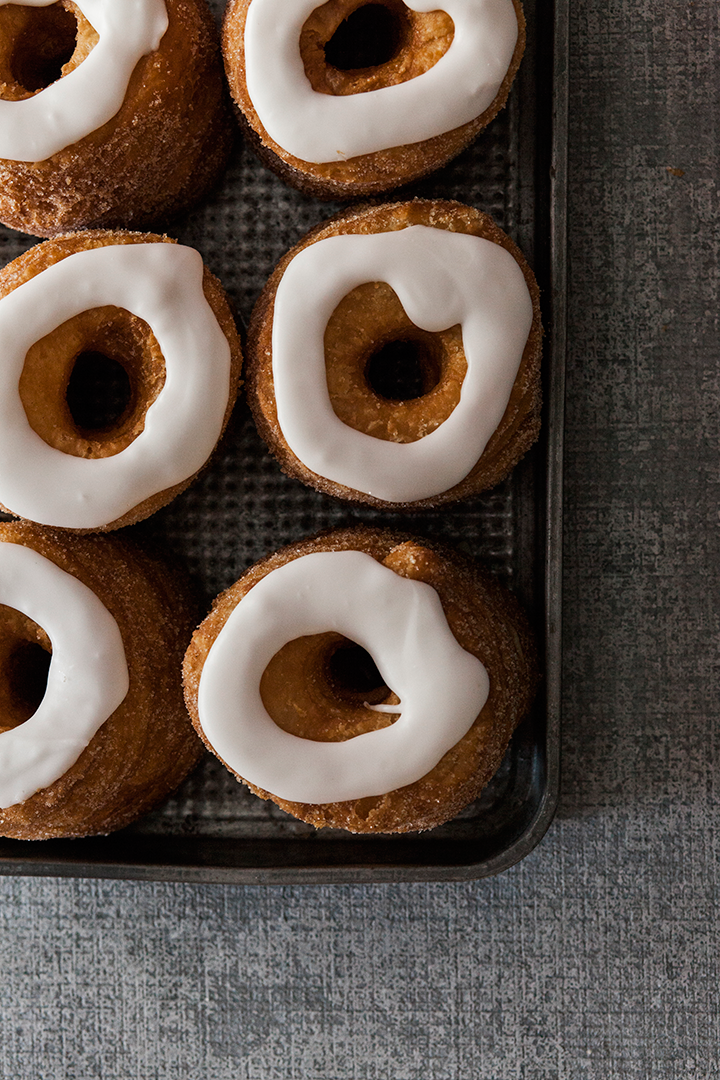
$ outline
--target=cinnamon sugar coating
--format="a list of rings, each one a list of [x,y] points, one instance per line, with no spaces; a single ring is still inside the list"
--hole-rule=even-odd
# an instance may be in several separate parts
[[[436,137],[339,161],[317,163],[304,161],[289,153],[269,136],[258,116],[247,90],[244,49],[245,24],[251,0],[231,0],[225,15],[222,42],[225,69],[243,133],[259,159],[287,183],[318,198],[335,200],[383,193],[436,171],[462,152],[504,107],[525,49],[525,20],[520,0],[513,0],[518,23],[518,37],[510,66],[492,103],[475,119]],[[314,10],[303,28],[299,47],[309,81],[317,92],[339,96],[365,92],[407,81],[430,69],[449,48],[453,32],[452,21],[444,11],[415,12],[396,0],[377,0],[391,12],[400,14],[405,27],[398,52],[382,65],[347,72],[333,67],[326,60],[324,48],[342,22],[363,4],[363,0],[330,0]]]
[[[159,344],[147,323],[124,309],[107,306],[79,313],[36,342],[28,352],[18,390],[31,426],[50,446],[75,456],[88,458],[111,456],[126,448],[143,430],[147,411],[165,384],[165,364]],[[67,391],[76,358],[89,350],[110,356],[125,369],[132,390],[129,406],[112,426],[106,430],[89,432],[78,427],[68,407]],[[117,230],[89,230],[55,237],[32,248],[0,270],[0,299],[44,270],[72,254],[108,245],[175,242],[166,236]],[[229,344],[231,352],[230,393],[223,424],[225,430],[239,389],[242,358],[240,340],[224,289],[206,267],[203,278],[203,292]],[[144,500],[121,517],[95,531],[106,532],[141,521],[171,501],[192,482],[197,474]],[[14,514],[13,507],[0,507]]]
[[[484,213],[457,202],[438,200],[415,201],[359,206],[339,214],[310,231],[278,264],[255,305],[248,327],[246,373],[248,399],[258,430],[286,474],[324,493],[352,502],[389,510],[419,510],[452,503],[491,488],[505,478],[536,440],[540,429],[542,330],[538,287],[531,269],[513,241]],[[503,417],[478,461],[462,481],[436,496],[411,502],[391,503],[341,485],[308,469],[291,450],[278,423],[272,368],[272,328],[276,290],[289,263],[304,247],[331,236],[392,231],[419,224],[482,237],[508,250],[521,268],[533,302],[533,321],[512,392]],[[328,388],[334,411],[344,423],[379,438],[402,442],[423,437],[445,420],[458,401],[466,364],[458,326],[438,334],[427,334],[411,326],[391,288],[375,283],[355,289],[342,300],[329,321],[325,336]],[[373,391],[366,377],[366,360],[385,341],[414,334],[428,343],[437,356],[441,377],[435,388],[411,401],[387,401]]]
[[[205,0],[165,0],[170,24],[156,51],[139,59],[131,76],[123,104],[117,114],[99,128],[45,160],[31,163],[0,158],[0,223],[43,238],[74,229],[105,226],[147,227],[183,210],[203,197],[216,181],[227,160],[233,137],[233,125],[227,100],[215,26]],[[0,98],[11,100],[31,96],[12,71],[12,51],[32,9],[11,5],[0,10]],[[77,22],[77,44],[62,73],[66,75],[87,56],[98,37],[72,0],[59,0],[59,5]]]
[[[460,645],[479,659],[488,671],[490,686],[489,698],[468,733],[420,780],[381,796],[324,804],[287,802],[235,775],[260,797],[272,800],[285,811],[318,827],[333,827],[359,833],[396,833],[430,829],[448,820],[477,797],[499,767],[515,727],[529,711],[538,683],[536,648],[526,619],[514,597],[486,574],[476,563],[451,549],[406,534],[366,527],[333,530],[286,547],[257,563],[215,601],[211,612],[195,633],[184,662],[185,697],[192,721],[208,748],[197,711],[198,687],[204,663],[213,643],[237,605],[259,580],[285,563],[315,551],[361,550],[402,576],[426,582],[437,591],[451,630]],[[392,715],[366,709],[361,702],[368,697],[337,686],[327,672],[327,656],[347,643],[333,633],[297,639],[283,648],[269,664],[261,683],[263,702],[277,724],[297,736],[320,741],[339,741],[392,723]]]
[[[94,835],[120,829],[161,801],[180,783],[202,755],[202,746],[189,722],[183,702],[180,665],[196,614],[196,601],[183,574],[128,541],[113,537],[79,537],[22,523],[0,523],[0,542],[19,543],[36,551],[88,586],[116,619],[123,641],[130,677],[130,688],[124,701],[103,724],[73,766],[56,781],[20,803],[0,811],[0,835],[27,840]],[[17,713],[8,661],[24,644],[36,644],[48,652],[50,644],[42,629],[15,610],[0,605],[0,732],[27,718]]]

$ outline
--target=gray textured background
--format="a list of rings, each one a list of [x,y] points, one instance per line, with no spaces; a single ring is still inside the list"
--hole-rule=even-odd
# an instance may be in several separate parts
[[[718,541],[718,116],[720,16],[716,0],[573,0],[571,45],[570,352],[567,429],[564,776],[560,815],[542,845],[520,865],[497,879],[466,885],[264,888],[0,879],[0,1073],[4,1080],[67,1080],[92,1078],[222,1080],[557,1080],[704,1080],[720,1073],[718,986]]]

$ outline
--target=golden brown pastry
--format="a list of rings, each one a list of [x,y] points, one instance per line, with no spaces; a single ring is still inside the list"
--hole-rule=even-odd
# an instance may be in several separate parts
[[[470,0],[446,0],[436,11],[418,11],[399,0],[231,0],[224,19],[223,52],[229,84],[245,133],[258,156],[284,180],[317,197],[337,199],[384,192],[436,170],[461,152],[504,106],[525,47],[525,21],[519,0],[500,0],[492,5],[480,5]]]
[[[84,836],[117,830],[148,810],[177,786],[203,752],[183,706],[180,665],[194,618],[194,605],[184,578],[138,548],[115,537],[77,537],[20,523],[1,523],[0,528],[0,835],[22,839]]]
[[[205,0],[143,0],[130,6],[113,0],[62,0],[40,7],[18,0],[0,7],[0,222],[37,236],[52,236],[67,230],[93,226],[148,226],[186,208],[205,194],[225,164],[231,143],[233,122],[227,105],[215,26]]]
[[[240,382],[241,346],[224,290],[204,265],[198,252],[157,235],[114,231],[88,231],[57,237],[31,249],[0,271],[0,330],[4,352],[0,398],[0,504],[11,514],[46,525],[85,531],[106,531],[146,518],[185,489],[211,455],[227,423]]]
[[[207,746],[255,793],[317,827],[330,826],[357,832],[402,832],[427,829],[446,821],[476,797],[498,769],[514,729],[530,708],[537,682],[535,648],[526,620],[514,598],[470,560],[449,549],[405,534],[362,527],[332,531],[290,546],[257,563],[215,601],[213,609],[194,635],[184,663],[185,697],[194,724]]]
[[[482,212],[452,201],[416,201],[354,208],[316,227],[279,262],[255,306],[248,329],[247,394],[259,431],[287,474],[335,497],[387,509],[418,509],[446,504],[491,488],[506,476],[538,437],[541,404],[540,365],[542,331],[537,283],[518,247]]]

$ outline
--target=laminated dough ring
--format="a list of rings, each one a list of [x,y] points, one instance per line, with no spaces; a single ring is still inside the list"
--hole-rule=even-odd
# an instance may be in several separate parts
[[[0,0],[0,222],[41,237],[90,226],[147,226],[194,203],[209,189],[227,160],[234,127],[226,99],[216,30],[205,0],[25,0]]]
[[[336,199],[385,192],[436,170],[462,151],[503,107],[525,48],[525,21],[519,0],[315,0],[232,0],[225,16],[222,52],[232,95],[239,110],[243,128],[258,156],[286,181],[317,197]]]
[[[55,238],[33,248],[0,271],[0,504],[11,514],[45,525],[84,531],[103,531],[134,523],[152,514],[186,487],[210,457],[227,423],[237,392],[241,360],[239,339],[223,289],[205,267],[198,252],[151,234],[94,231]]]
[[[182,697],[180,662],[193,624],[194,606],[183,578],[138,548],[116,538],[70,536],[18,522],[0,524],[0,835],[22,839],[83,836],[119,829],[150,808],[176,787],[198,760],[202,748],[188,720]]]
[[[280,261],[255,306],[248,330],[247,396],[261,434],[287,474],[330,495],[386,509],[420,509],[453,502],[494,486],[507,475],[535,440],[539,431],[541,327],[538,290],[533,274],[516,246],[485,214],[457,202],[417,201],[356,208],[317,227]]]
[[[184,665],[185,697],[193,722],[208,747],[255,793],[317,827],[330,826],[357,832],[404,832],[431,828],[449,819],[477,796],[498,768],[513,731],[530,707],[537,681],[534,645],[525,619],[513,597],[460,554],[403,534],[362,527],[333,531],[283,549],[253,567],[220,597],[193,637]]]

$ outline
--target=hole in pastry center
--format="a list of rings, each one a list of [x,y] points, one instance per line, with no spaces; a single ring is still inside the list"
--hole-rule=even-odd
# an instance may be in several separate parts
[[[77,45],[78,25],[74,14],[57,3],[46,7],[37,8],[23,7],[22,27],[16,37],[12,49],[9,66],[13,78],[17,84],[31,94],[46,88],[61,77],[63,68],[73,56]],[[8,8],[18,7],[9,4]]]
[[[391,401],[410,401],[428,394],[440,382],[441,370],[438,361],[424,342],[407,337],[386,343],[370,357],[366,367],[366,379],[372,390],[381,397]]]
[[[408,31],[408,22],[401,5],[390,7],[380,3],[369,3],[359,7],[340,23],[337,29],[325,46],[325,57],[328,64],[342,72],[379,66],[392,60],[404,46]]]
[[[378,704],[388,696],[389,691],[371,655],[362,646],[350,641],[340,643],[327,659],[327,676],[329,684],[339,696],[356,698],[371,704]]]
[[[397,720],[399,712],[370,709],[367,705],[393,704],[399,701],[384,682],[371,656],[353,640],[335,632],[331,631],[297,638],[286,643],[270,660],[260,680],[260,695],[268,714],[280,728],[301,738],[319,741],[343,741],[372,730],[389,726]]]
[[[75,360],[66,391],[66,401],[73,420],[79,429],[85,432],[100,432],[109,430],[117,424],[129,408],[132,398],[132,388],[129,376],[121,363],[99,351],[89,350],[80,353]]]
[[[0,728],[15,727],[23,723],[35,713],[40,705],[46,692],[48,673],[52,655],[40,645],[30,641],[20,642],[10,653],[5,661],[5,682],[8,701],[0,714]]]

